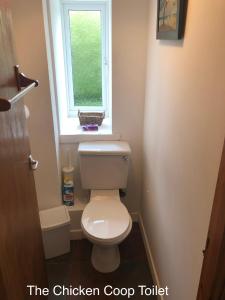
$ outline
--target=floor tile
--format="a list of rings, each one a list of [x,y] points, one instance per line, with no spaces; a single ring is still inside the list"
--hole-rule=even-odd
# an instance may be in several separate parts
[[[89,261],[90,259],[92,249],[92,245],[88,240],[84,239],[83,240],[77,241],[72,241],[71,244],[71,254],[72,262],[75,261]]]

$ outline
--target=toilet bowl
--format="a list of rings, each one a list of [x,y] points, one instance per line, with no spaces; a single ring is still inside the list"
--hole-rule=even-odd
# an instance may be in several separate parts
[[[92,190],[89,203],[84,210],[82,215],[81,224],[84,234],[89,241],[93,243],[92,255],[91,258],[92,264],[96,270],[103,273],[107,273],[115,271],[120,266],[120,255],[118,245],[127,237],[131,230],[132,226],[132,220],[126,208],[120,199],[119,190]]]
[[[119,190],[127,188],[127,182],[131,152],[129,144],[123,141],[105,141],[97,142],[88,142],[80,143],[78,149],[81,180],[82,188],[91,191],[89,204],[87,205],[82,214],[81,225],[84,235],[93,243],[93,247],[91,260],[94,268],[100,272],[105,273],[112,272],[118,268],[120,264],[120,255],[118,246],[127,236],[131,232],[132,223],[131,218],[126,208],[120,199]]]

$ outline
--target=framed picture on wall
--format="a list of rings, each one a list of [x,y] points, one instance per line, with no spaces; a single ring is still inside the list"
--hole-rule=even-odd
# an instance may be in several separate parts
[[[175,40],[182,39],[184,35],[185,22],[186,16],[186,12],[187,0],[158,0],[157,17],[157,39],[164,40]]]

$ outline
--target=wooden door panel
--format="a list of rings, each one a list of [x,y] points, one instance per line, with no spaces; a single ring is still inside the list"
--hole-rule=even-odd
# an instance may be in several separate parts
[[[0,162],[1,164],[0,175],[1,192],[0,205],[0,264],[5,290],[9,293],[8,298],[14,300],[18,296],[19,299],[25,295],[21,287],[23,284],[19,274],[20,267],[20,263],[17,257],[17,231],[19,228],[15,223],[17,220],[17,210],[19,205],[18,201],[12,201],[12,199],[16,199],[14,174],[13,145],[10,122],[9,113],[0,113],[0,124],[3,124],[4,129],[0,131]],[[18,295],[11,295],[12,285],[12,278],[14,278],[15,283],[14,288],[18,293]]]
[[[16,58],[13,44],[12,27],[12,22],[9,1],[7,0],[0,0],[0,65],[1,69],[0,74],[0,97],[6,98],[10,98],[17,93],[16,85],[15,72],[12,67],[16,65]]]
[[[42,287],[47,287],[47,281],[45,268],[39,216],[33,174],[30,168],[28,159],[30,154],[29,138],[27,130],[23,100],[19,100],[8,112],[0,112],[0,220],[0,298],[6,300],[26,300],[34,297],[29,297],[28,293],[27,284],[33,284]],[[11,28],[11,17],[9,4],[8,0],[0,1],[0,98],[10,98],[18,93],[14,67],[16,63],[13,44]],[[43,299],[42,295],[34,299]]]
[[[3,282],[3,278],[0,270],[0,299],[8,300],[8,298],[6,294],[5,286]]]
[[[213,285],[212,290],[213,290],[211,298],[214,299],[224,300],[225,298],[225,231],[223,234],[223,238],[222,245],[218,262],[217,267],[216,274]],[[225,202],[225,199],[224,200]],[[225,216],[224,217],[225,219]]]

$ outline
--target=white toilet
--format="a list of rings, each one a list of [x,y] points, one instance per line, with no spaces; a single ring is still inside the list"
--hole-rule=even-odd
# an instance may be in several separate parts
[[[80,164],[81,182],[83,188],[91,190],[90,197],[90,201],[85,208],[82,215],[81,224],[84,234],[93,244],[92,255],[91,259],[94,267],[97,271],[104,273],[112,272],[118,268],[120,264],[120,255],[118,245],[127,237],[131,230],[132,226],[132,220],[126,208],[120,199],[119,189],[125,189],[127,185],[129,158],[131,150],[127,142],[110,142],[100,142],[80,143],[78,150],[80,158]]]

